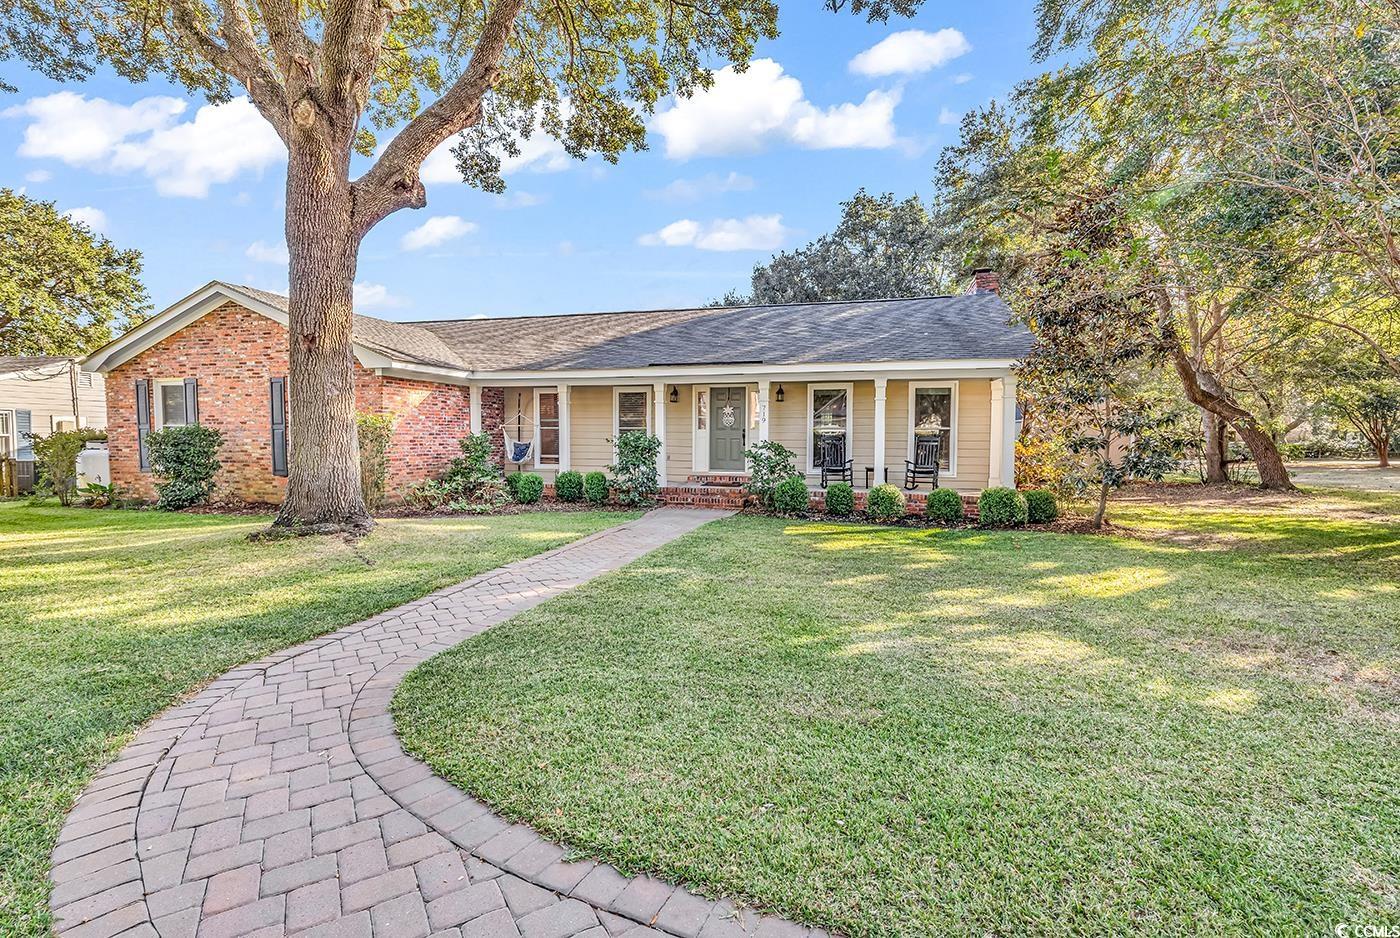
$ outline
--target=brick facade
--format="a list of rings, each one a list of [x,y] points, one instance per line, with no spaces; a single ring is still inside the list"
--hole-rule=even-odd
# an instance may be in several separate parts
[[[216,481],[216,499],[276,503],[284,497],[286,478],[272,475],[269,380],[287,375],[288,345],[286,329],[278,323],[232,302],[226,304],[112,370],[106,377],[109,445],[112,481],[133,496],[154,498],[153,476],[138,469],[135,382],[139,380],[198,378],[199,422],[222,431],[225,441],[219,455],[222,467]],[[356,366],[356,405],[362,411],[393,414],[397,418],[389,455],[388,490],[392,496],[403,485],[441,472],[460,451],[459,440],[469,432],[469,390],[464,387],[381,376]]]

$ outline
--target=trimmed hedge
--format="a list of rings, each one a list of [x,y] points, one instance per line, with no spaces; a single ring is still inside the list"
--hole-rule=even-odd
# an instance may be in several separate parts
[[[979,497],[979,523],[985,527],[1018,527],[1027,523],[1028,509],[1025,497],[1013,489],[1004,487],[992,487],[983,491]]]
[[[570,502],[578,502],[584,499],[584,476],[579,472],[570,470],[561,473],[556,477],[555,486],[555,494],[561,501]]]
[[[932,491],[928,498],[926,506],[926,516],[935,523],[944,524],[956,524],[964,519],[964,510],[961,495],[953,489],[940,488]]]
[[[541,475],[531,472],[512,474],[511,478],[516,480],[513,493],[515,500],[521,504],[534,504],[539,502],[543,494],[544,482]]]
[[[845,516],[854,513],[854,490],[850,483],[836,482],[827,487],[825,499],[827,512],[834,515]]]
[[[609,487],[606,475],[599,471],[591,471],[584,476],[583,484],[584,496],[590,503],[602,505],[608,501],[609,493]]]
[[[809,495],[804,476],[788,476],[778,483],[772,490],[772,499],[774,510],[779,513],[789,515],[796,514],[806,510],[809,506]]]
[[[1027,514],[1028,522],[1032,524],[1044,524],[1054,522],[1058,517],[1058,502],[1053,493],[1045,489],[1032,489],[1025,492],[1024,496],[1027,506]]]
[[[871,518],[878,521],[894,521],[903,517],[906,510],[906,500],[904,494],[892,484],[884,483],[871,489],[867,497],[867,511]]]

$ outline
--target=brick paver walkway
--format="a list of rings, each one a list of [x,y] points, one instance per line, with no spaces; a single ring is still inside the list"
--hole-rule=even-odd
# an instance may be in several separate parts
[[[69,814],[53,856],[51,904],[61,938],[270,938],[278,935],[401,938],[499,936],[608,938],[613,935],[812,935],[808,929],[703,899],[650,877],[627,878],[605,864],[565,861],[565,851],[522,825],[511,825],[400,750],[387,709],[393,689],[412,666],[525,609],[635,559],[724,512],[662,508],[639,519],[504,567],[224,675],[197,696],[151,722],[87,790]]]

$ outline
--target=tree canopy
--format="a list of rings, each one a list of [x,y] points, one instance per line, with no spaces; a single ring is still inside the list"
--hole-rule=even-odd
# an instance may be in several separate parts
[[[82,355],[110,341],[114,332],[139,322],[149,307],[147,292],[139,279],[142,267],[139,251],[120,249],[86,225],[59,213],[53,203],[33,200],[6,188],[0,190],[0,355]]]

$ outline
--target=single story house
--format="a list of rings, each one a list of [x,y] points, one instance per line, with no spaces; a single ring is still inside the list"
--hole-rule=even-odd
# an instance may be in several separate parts
[[[971,495],[991,485],[1013,485],[1017,387],[1012,367],[1030,350],[1030,333],[1012,322],[993,273],[981,270],[965,295],[883,300],[409,322],[390,322],[356,314],[353,327],[357,399],[361,410],[395,415],[388,484],[391,491],[444,470],[466,433],[489,431],[506,466],[540,472],[549,483],[560,470],[604,470],[613,457],[611,440],[624,431],[645,430],[661,439],[665,500],[706,504],[745,476],[745,447],[770,438],[791,448],[815,489],[824,463],[847,461],[857,489],[886,480],[904,485],[906,461],[931,455],[930,438],[938,441],[939,484]],[[141,438],[152,429],[197,420],[224,433],[219,495],[250,501],[277,502],[285,491],[287,422],[296,419],[286,400],[288,302],[281,295],[213,281],[89,356],[85,366],[106,375],[112,481],[138,495],[153,494]],[[931,482],[925,475],[916,487],[926,493]]]
[[[106,427],[106,399],[103,375],[81,368],[76,358],[56,356],[0,356],[0,464],[0,495],[31,491],[35,480],[33,451],[29,444],[31,435],[47,435],[57,430],[85,427],[100,429]]]

